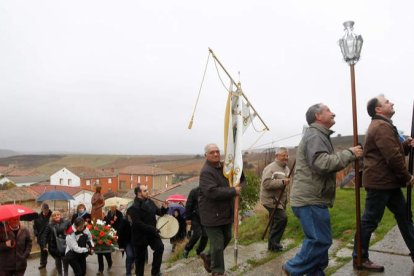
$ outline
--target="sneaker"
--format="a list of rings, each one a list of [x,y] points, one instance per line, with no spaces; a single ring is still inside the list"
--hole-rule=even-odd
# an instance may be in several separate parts
[[[358,266],[357,263],[357,259],[353,259],[353,265],[354,269],[360,270],[364,270],[374,272],[384,272],[384,266],[373,263],[371,260],[367,259],[362,260],[361,266]]]
[[[211,273],[211,260],[210,256],[204,253],[200,253],[200,257],[203,261],[205,270],[209,273]]]
[[[183,255],[184,258],[188,258],[189,252],[188,250],[184,250]]]

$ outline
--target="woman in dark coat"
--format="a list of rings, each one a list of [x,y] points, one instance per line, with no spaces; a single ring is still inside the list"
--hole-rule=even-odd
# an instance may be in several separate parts
[[[63,275],[68,276],[68,262],[64,258],[65,252],[59,252],[56,237],[66,239],[66,232],[71,225],[70,222],[61,218],[61,213],[58,211],[54,211],[51,216],[51,221],[46,229],[44,235],[43,235],[41,244],[42,250],[47,250],[52,256],[55,260],[56,269],[59,276]],[[63,265],[63,271],[61,270]],[[56,235],[54,234],[56,230]]]
[[[27,258],[29,257],[32,247],[32,241],[28,229],[21,226],[20,223],[20,217],[16,217],[7,221],[8,225],[0,231],[0,275],[7,275],[24,276],[27,265]]]
[[[81,203],[82,204],[78,204],[77,208],[77,212],[73,214],[71,220],[71,224],[73,224],[77,217],[78,218],[83,218],[86,223],[90,224],[92,219],[91,218],[91,214],[86,211],[86,209],[85,205]]]

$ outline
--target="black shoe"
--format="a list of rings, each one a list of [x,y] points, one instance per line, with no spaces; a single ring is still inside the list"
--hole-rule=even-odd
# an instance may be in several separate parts
[[[373,263],[371,260],[367,259],[363,259],[361,262],[361,266],[358,266],[357,263],[357,259],[353,259],[353,265],[354,269],[360,270],[364,270],[374,272],[384,272],[384,266]]]
[[[211,273],[211,260],[210,256],[204,253],[200,253],[200,257],[203,261],[205,270],[209,273]]]
[[[46,266],[46,264],[42,265],[41,265],[37,268],[40,270],[45,268]]]
[[[283,251],[283,246],[280,244],[276,244],[272,246],[267,247],[269,248],[267,249],[272,252],[279,252]]]

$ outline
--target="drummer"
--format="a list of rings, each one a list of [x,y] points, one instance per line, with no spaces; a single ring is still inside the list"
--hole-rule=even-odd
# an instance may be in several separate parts
[[[131,241],[136,255],[135,258],[135,263],[136,275],[144,276],[145,256],[147,246],[150,246],[153,251],[153,258],[151,275],[162,275],[160,269],[162,261],[162,257],[164,250],[164,246],[160,236],[159,231],[156,227],[156,215],[162,216],[168,212],[168,206],[167,202],[163,202],[161,208],[158,208],[155,204],[149,197],[149,193],[147,185],[138,184],[134,191],[136,196],[132,206],[127,209],[127,216],[131,223]]]

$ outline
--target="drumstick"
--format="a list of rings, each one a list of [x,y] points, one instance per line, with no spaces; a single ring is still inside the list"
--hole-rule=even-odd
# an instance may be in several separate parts
[[[169,222],[168,220],[159,228],[157,229],[160,230]]]

